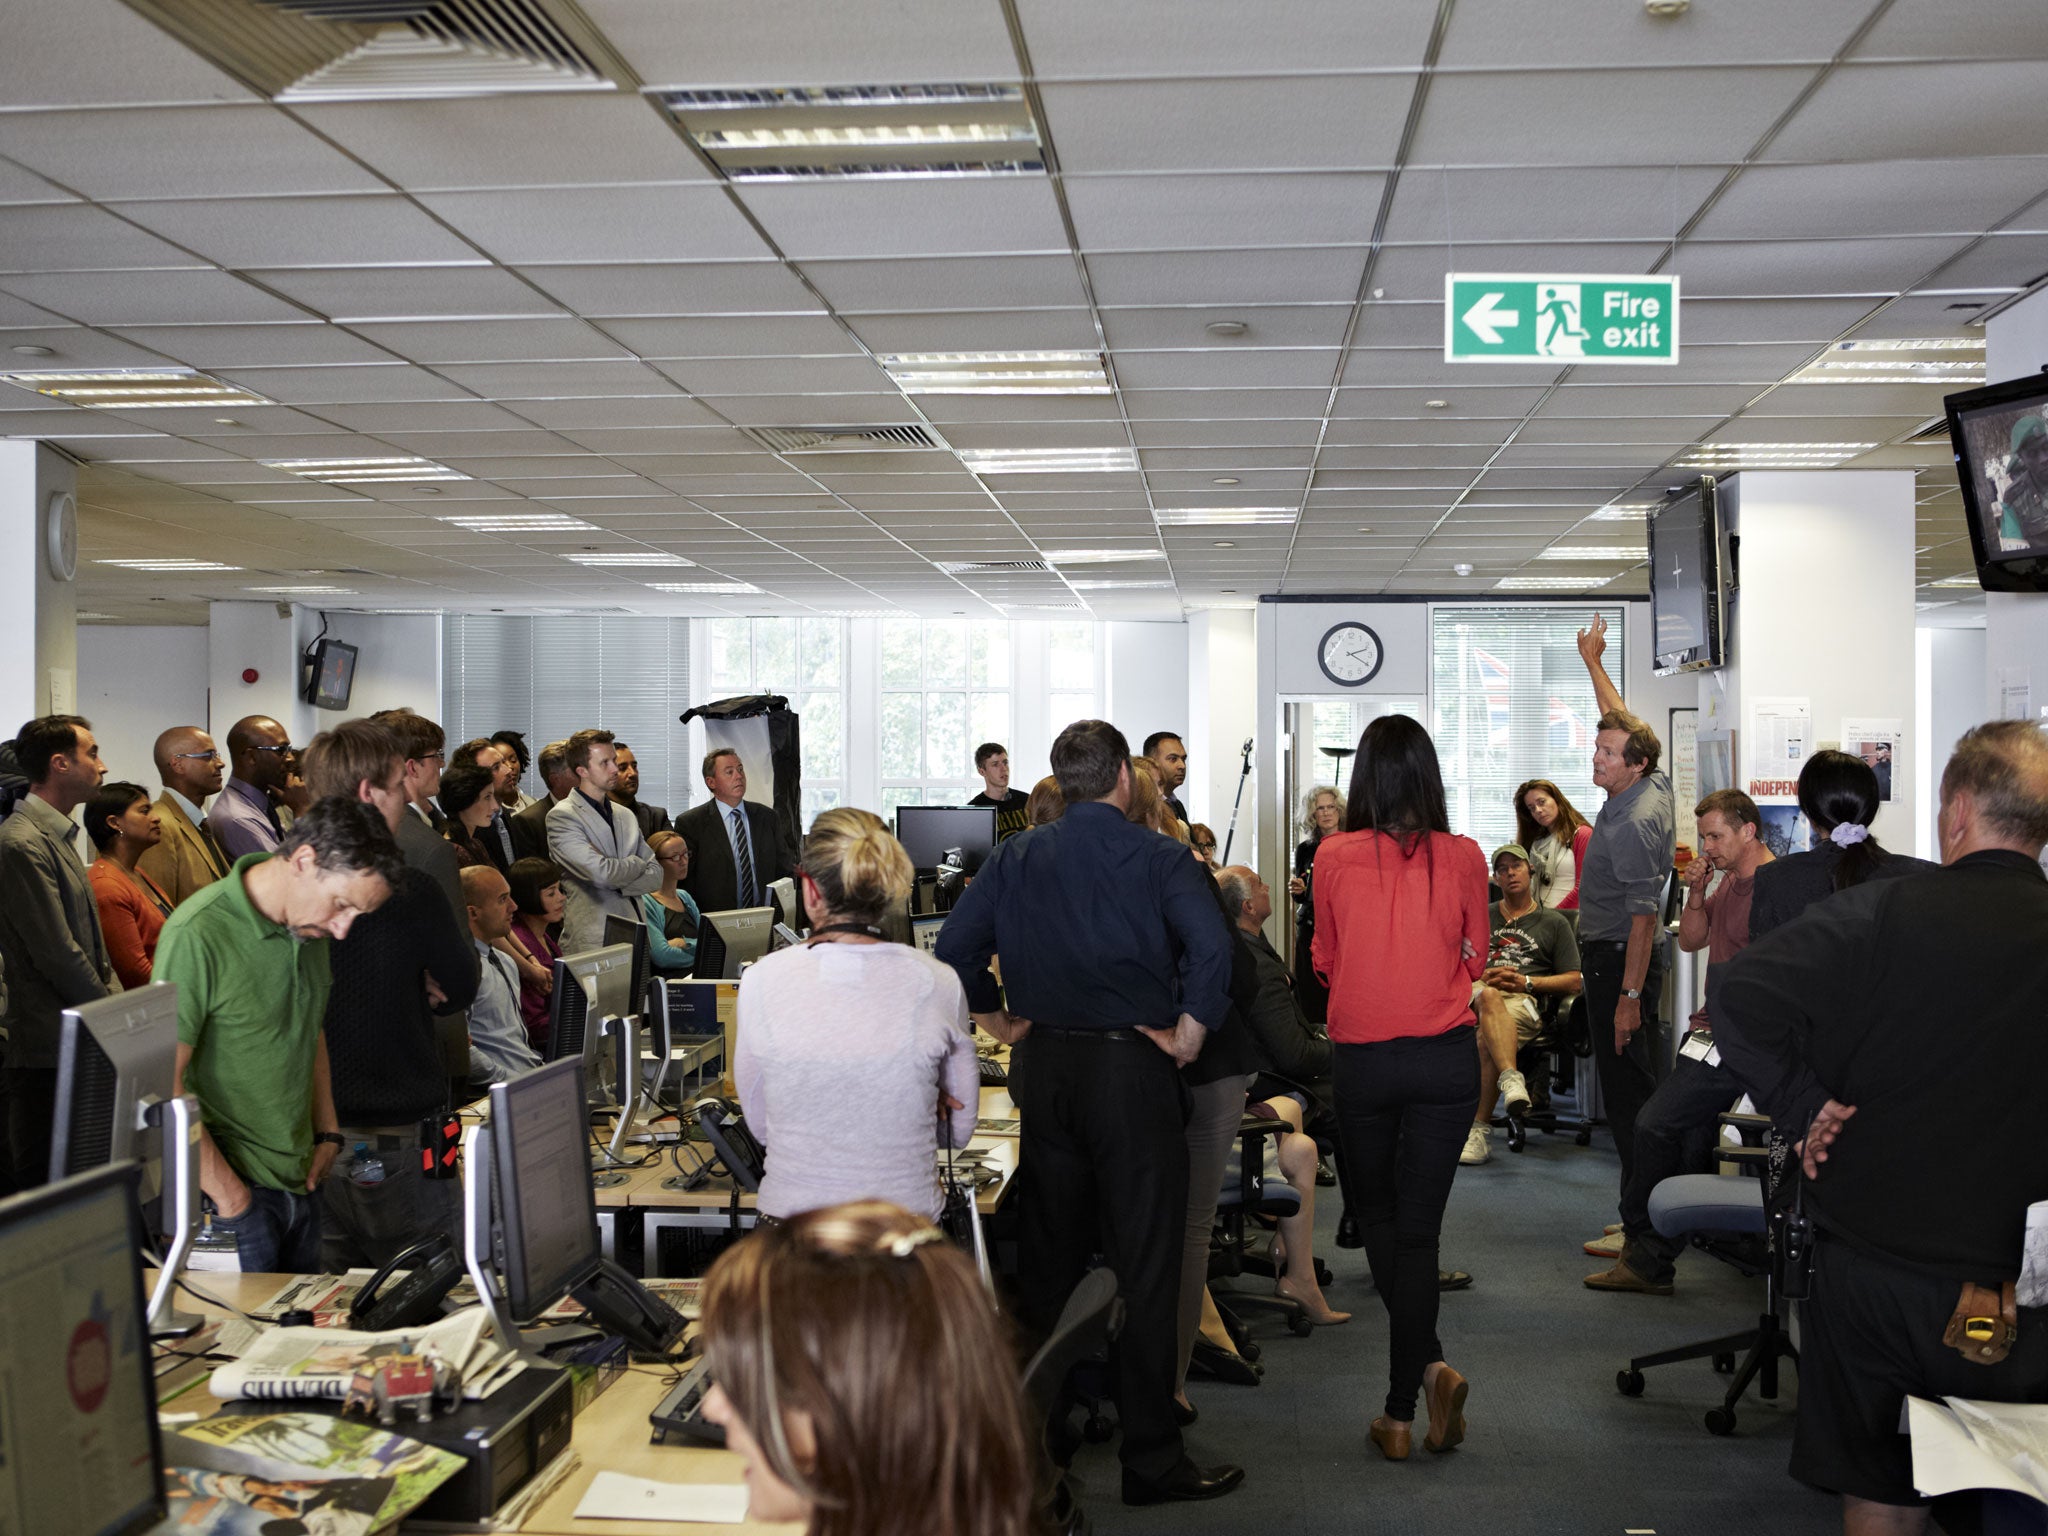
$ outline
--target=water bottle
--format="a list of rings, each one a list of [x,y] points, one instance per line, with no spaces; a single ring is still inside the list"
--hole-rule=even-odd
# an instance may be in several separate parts
[[[365,1187],[381,1184],[387,1175],[382,1159],[370,1151],[365,1143],[358,1142],[354,1148],[349,1175],[351,1182],[358,1186]]]

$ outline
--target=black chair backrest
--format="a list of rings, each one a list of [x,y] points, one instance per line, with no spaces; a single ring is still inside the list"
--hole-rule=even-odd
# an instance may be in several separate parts
[[[1105,1348],[1121,1332],[1125,1311],[1114,1272],[1101,1266],[1086,1273],[1070,1297],[1053,1332],[1024,1369],[1023,1384],[1027,1400],[1041,1419],[1057,1405],[1065,1380],[1074,1366]]]

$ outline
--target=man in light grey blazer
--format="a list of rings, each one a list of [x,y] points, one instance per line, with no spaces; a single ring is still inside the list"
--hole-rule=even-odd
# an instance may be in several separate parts
[[[15,1184],[26,1189],[46,1183],[53,1122],[61,1010],[121,990],[110,960],[86,868],[76,850],[73,810],[91,796],[106,774],[88,721],[75,715],[51,715],[25,723],[14,744],[30,790],[0,828],[0,958],[7,980],[4,1022],[7,1135]]]
[[[617,779],[615,739],[611,732],[584,729],[568,738],[567,765],[576,776],[576,787],[547,812],[549,857],[563,871],[566,906],[562,936],[563,950],[571,953],[601,946],[607,915],[644,922],[638,896],[659,888],[663,876],[631,810],[608,799]]]

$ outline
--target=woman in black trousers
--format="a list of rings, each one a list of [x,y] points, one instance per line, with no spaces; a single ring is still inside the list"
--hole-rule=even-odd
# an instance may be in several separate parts
[[[1450,834],[1437,753],[1424,727],[1405,716],[1388,716],[1366,727],[1354,762],[1344,831],[1324,837],[1315,858],[1313,966],[1327,979],[1339,1137],[1375,1286],[1390,1314],[1389,1383],[1383,1412],[1368,1434],[1388,1460],[1407,1459],[1418,1394],[1428,1394],[1428,1450],[1448,1451],[1463,1439],[1467,1380],[1447,1364],[1436,1332],[1441,1219],[1479,1096],[1472,1000],[1489,941],[1486,862],[1476,842]]]

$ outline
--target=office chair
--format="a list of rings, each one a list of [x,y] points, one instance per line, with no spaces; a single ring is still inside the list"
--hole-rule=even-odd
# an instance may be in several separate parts
[[[1755,1328],[1638,1357],[1617,1373],[1616,1387],[1625,1397],[1641,1396],[1645,1386],[1643,1370],[1656,1366],[1706,1358],[1717,1371],[1735,1373],[1720,1406],[1706,1413],[1703,1424],[1713,1435],[1730,1435],[1736,1427],[1736,1407],[1753,1381],[1764,1400],[1778,1398],[1780,1360],[1799,1363],[1782,1311],[1784,1280],[1782,1230],[1784,1212],[1772,1208],[1763,1177],[1753,1177],[1771,1157],[1768,1147],[1722,1148],[1718,1155],[1747,1169],[1743,1173],[1682,1175],[1661,1181],[1652,1194],[1649,1207],[1652,1224],[1665,1237],[1688,1237],[1691,1244],[1736,1267],[1744,1276],[1764,1276],[1766,1301]],[[1722,1114],[1721,1122],[1749,1132],[1769,1125],[1766,1116]],[[1767,1236],[1771,1239],[1760,1256],[1757,1241]]]
[[[1040,1504],[1051,1516],[1052,1528],[1065,1536],[1085,1536],[1090,1526],[1069,1485],[1067,1473],[1080,1442],[1071,1424],[1071,1410],[1081,1398],[1070,1389],[1069,1378],[1077,1365],[1102,1356],[1121,1331],[1125,1310],[1115,1274],[1105,1267],[1088,1271],[1069,1298],[1051,1335],[1026,1365],[1022,1378],[1027,1409],[1041,1425]],[[1091,1426],[1101,1419],[1100,1406],[1091,1402]],[[1106,1434],[1089,1434],[1090,1439],[1106,1438]]]
[[[1544,996],[1539,1007],[1540,1026],[1537,1037],[1517,1051],[1516,1064],[1530,1087],[1532,1109],[1518,1121],[1503,1114],[1499,1119],[1507,1128],[1506,1144],[1512,1153],[1525,1151],[1528,1131],[1533,1128],[1547,1135],[1571,1134],[1577,1146],[1589,1146],[1596,1119],[1583,1111],[1584,1094],[1577,1084],[1579,1062],[1590,1061],[1591,1045],[1583,992],[1571,998],[1567,1008],[1562,996]],[[1552,1096],[1569,1086],[1579,1113],[1570,1116],[1558,1113]]]
[[[1249,1112],[1241,1119],[1237,1148],[1220,1192],[1209,1269],[1211,1282],[1247,1274],[1276,1280],[1281,1269],[1272,1252],[1272,1239],[1259,1232],[1254,1216],[1281,1218],[1299,1213],[1301,1195],[1279,1175],[1276,1147],[1279,1135],[1289,1130],[1285,1122]],[[1248,1307],[1268,1307],[1282,1314],[1294,1334],[1306,1337],[1314,1326],[1301,1303],[1277,1294],[1240,1291],[1211,1284],[1211,1295],[1235,1341],[1245,1333],[1243,1310]]]

